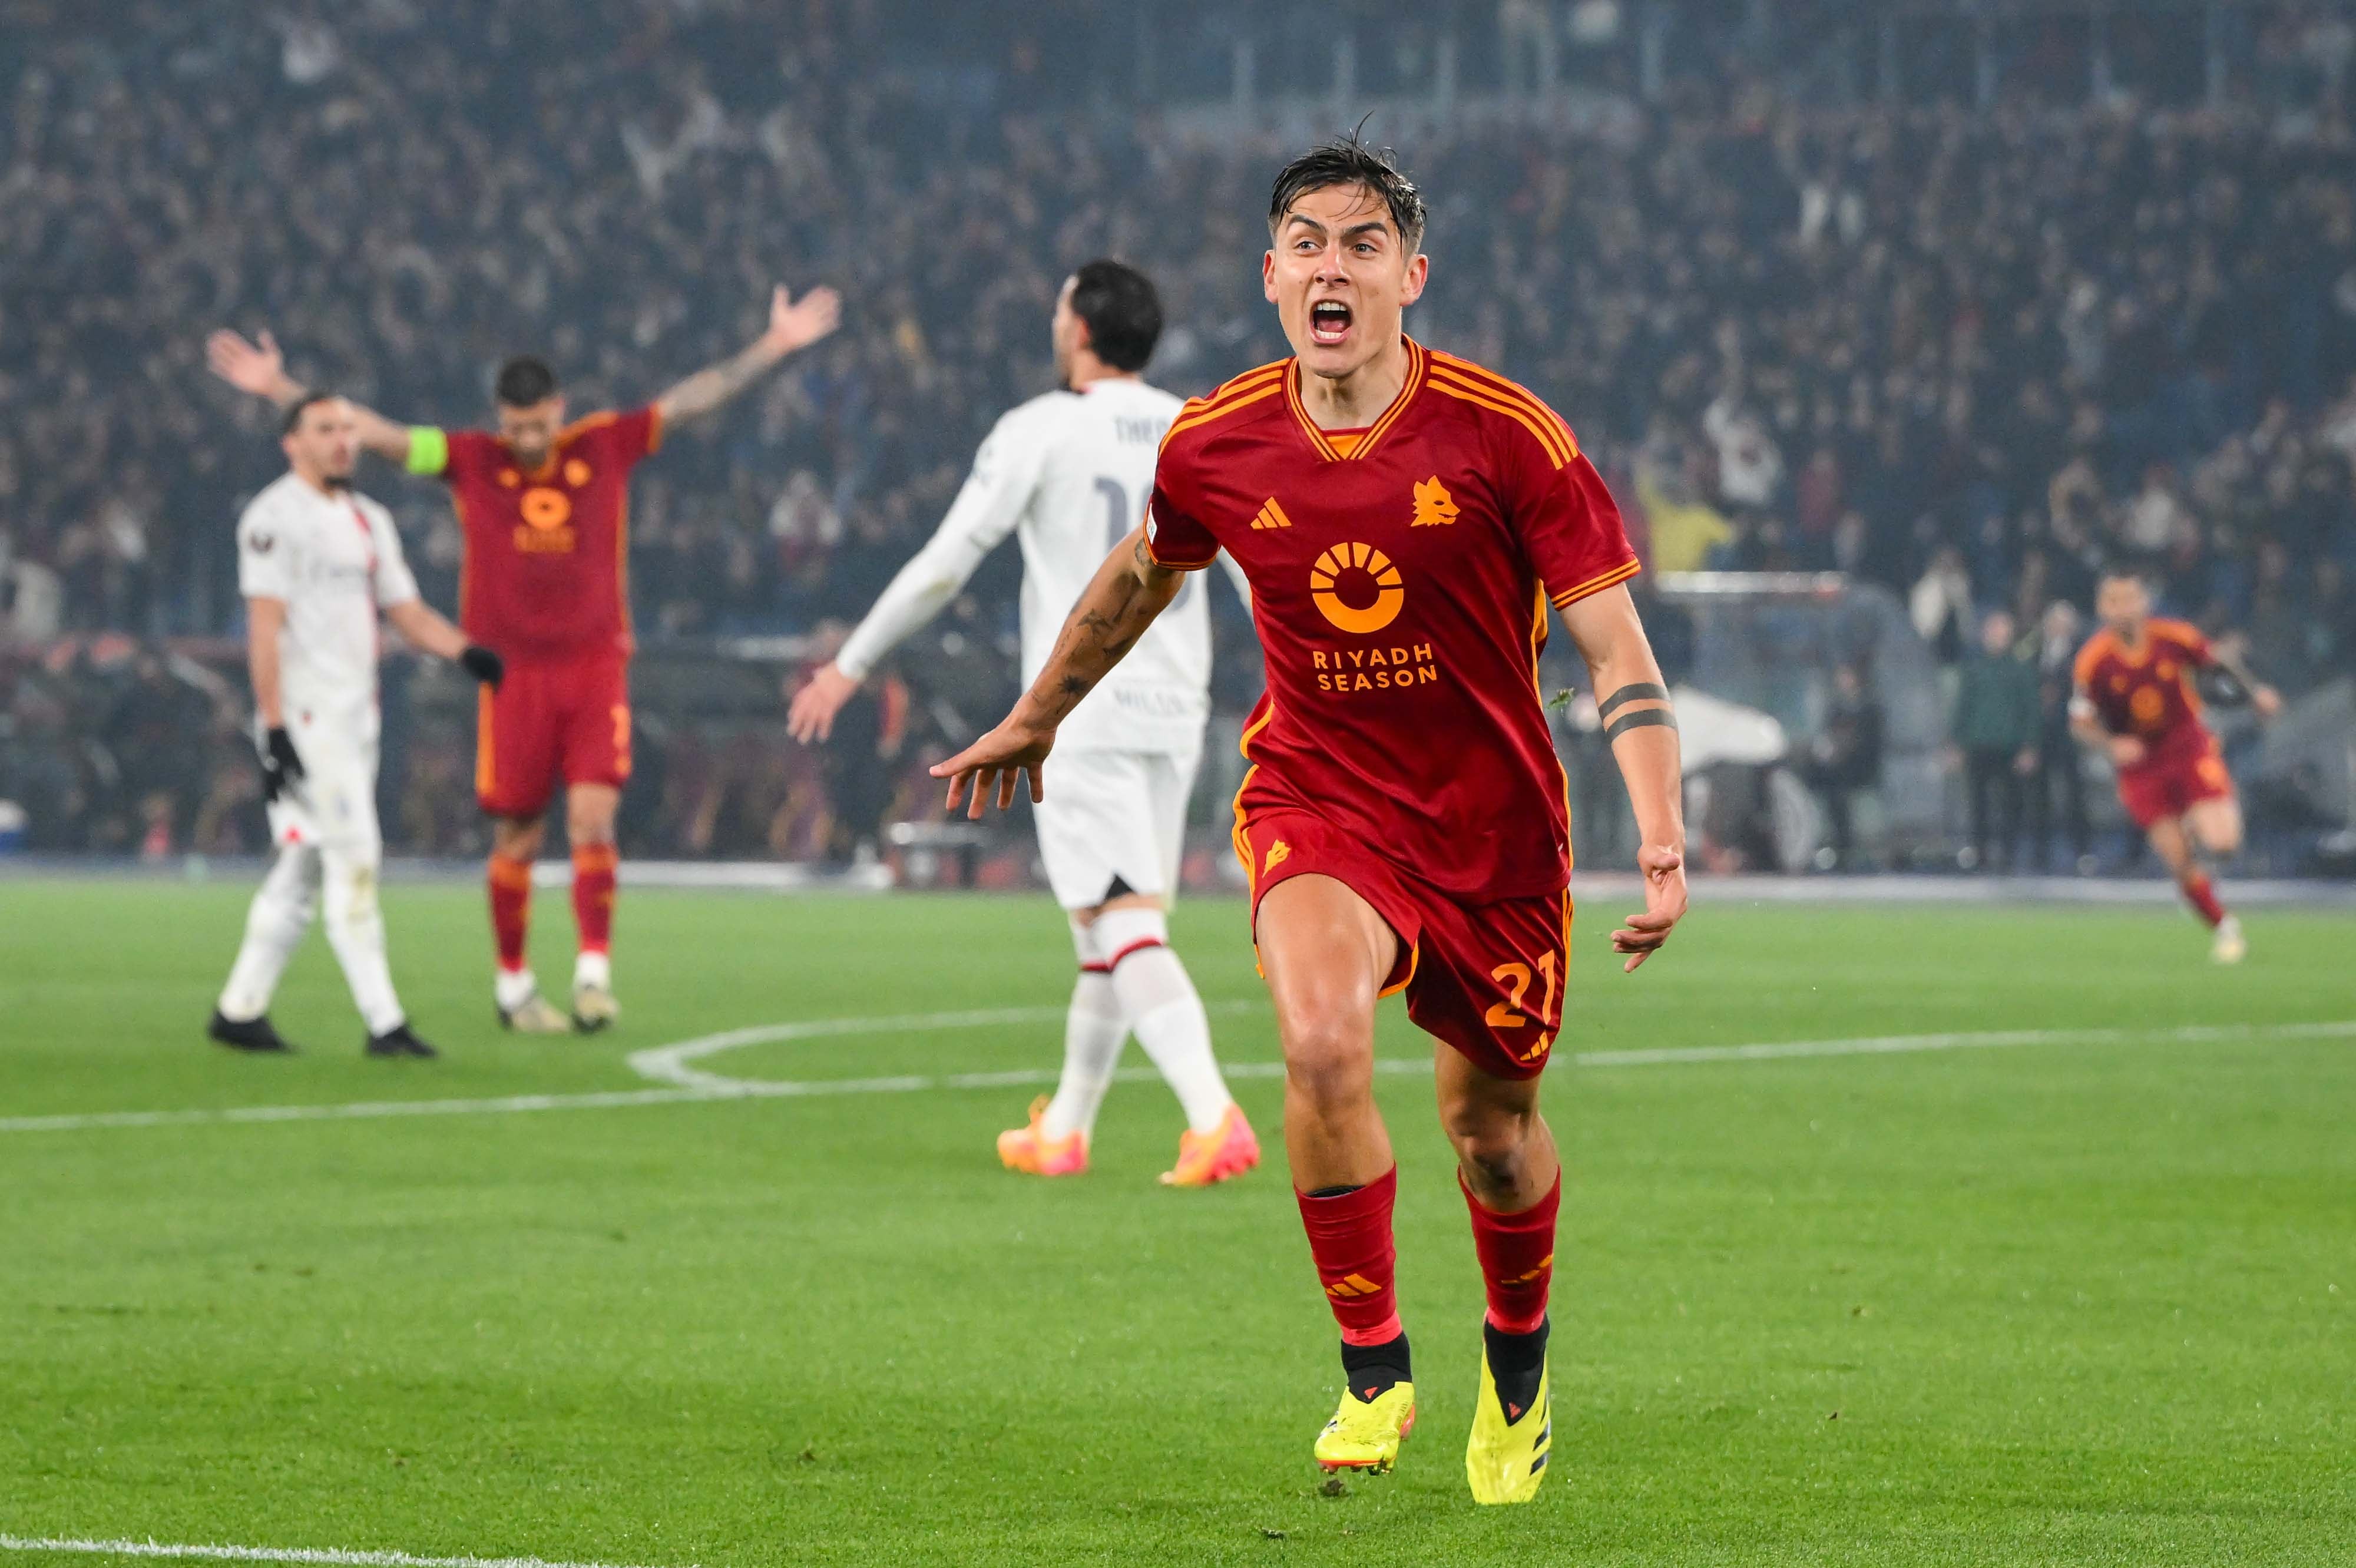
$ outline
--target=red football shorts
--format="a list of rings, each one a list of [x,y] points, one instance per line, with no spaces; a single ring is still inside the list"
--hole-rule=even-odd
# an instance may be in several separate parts
[[[1481,1071],[1494,1077],[1524,1080],[1542,1072],[1561,1024],[1572,910],[1569,892],[1468,904],[1403,872],[1351,834],[1309,811],[1256,811],[1235,830],[1236,849],[1251,878],[1255,932],[1260,898],[1292,876],[1313,874],[1333,877],[1365,898],[1398,937],[1401,953],[1380,994],[1404,991],[1408,1015],[1419,1027],[1451,1046]]]
[[[479,805],[486,813],[499,817],[537,818],[546,810],[556,782],[623,786],[631,771],[631,720],[625,659],[618,655],[596,655],[573,660],[510,660],[498,693],[484,689],[479,694],[476,785]]]
[[[2158,822],[2181,816],[2193,805],[2203,800],[2233,797],[2232,779],[2213,736],[2204,735],[2195,743],[2156,751],[2145,763],[2118,770],[2117,784],[2121,801],[2138,828],[2147,830]]]

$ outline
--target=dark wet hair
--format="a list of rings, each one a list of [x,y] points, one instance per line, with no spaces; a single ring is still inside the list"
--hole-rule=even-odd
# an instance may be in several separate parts
[[[1339,185],[1361,186],[1375,195],[1387,209],[1407,252],[1413,254],[1419,247],[1427,221],[1427,209],[1417,185],[1398,167],[1393,151],[1369,145],[1355,132],[1327,142],[1292,160],[1279,173],[1272,190],[1268,219],[1272,234],[1298,199],[1308,193]]]

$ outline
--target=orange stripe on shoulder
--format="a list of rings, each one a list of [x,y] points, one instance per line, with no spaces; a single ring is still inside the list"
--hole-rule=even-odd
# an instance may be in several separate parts
[[[594,414],[584,414],[556,433],[556,445],[562,445],[570,440],[579,440],[590,431],[600,431],[620,416],[611,410],[604,410]]]
[[[1575,456],[1580,449],[1576,435],[1558,413],[1528,388],[1459,357],[1434,350],[1432,357],[1437,366],[1456,375],[1460,379],[1527,407],[1558,433]]]
[[[1199,401],[1207,403],[1216,403],[1231,393],[1249,389],[1286,371],[1290,363],[1290,358],[1269,362],[1247,371],[1222,383]]]
[[[1279,393],[1284,390],[1285,382],[1281,377],[1271,379],[1248,391],[1216,403],[1207,401],[1191,402],[1183,406],[1164,436],[1162,449],[1166,450],[1171,441],[1183,431],[1214,422]]]
[[[1539,445],[1552,466],[1558,469],[1568,465],[1577,454],[1537,414],[1518,405],[1460,381],[1436,369],[1428,384],[1434,391],[1514,419],[1524,426]]]

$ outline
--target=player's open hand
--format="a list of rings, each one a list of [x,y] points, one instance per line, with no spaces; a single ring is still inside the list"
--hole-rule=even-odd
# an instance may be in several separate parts
[[[1030,797],[1035,805],[1044,799],[1043,764],[1053,746],[1054,732],[1040,733],[1008,720],[955,757],[928,769],[933,777],[949,779],[946,807],[954,813],[963,798],[969,800],[967,817],[976,821],[982,816],[989,793],[995,791],[997,808],[1001,811],[1011,809],[1021,776],[1028,774]]]
[[[1638,862],[1645,882],[1646,910],[1628,916],[1623,926],[1612,934],[1614,951],[1627,955],[1622,972],[1633,972],[1668,940],[1674,927],[1687,908],[1687,890],[1682,853],[1667,847],[1647,845],[1639,850]]]
[[[2107,749],[2114,767],[2122,768],[2136,766],[2146,759],[2147,748],[2144,742],[2136,736],[2121,735],[2108,737]]]
[[[806,744],[828,740],[836,716],[859,688],[859,683],[831,660],[819,669],[792,698],[787,719],[788,732],[795,740]]]
[[[780,356],[790,354],[833,333],[840,322],[841,298],[830,287],[813,288],[796,303],[782,285],[774,290],[768,327],[764,338]]]
[[[284,380],[284,357],[272,334],[264,329],[256,343],[248,340],[235,331],[224,328],[212,333],[206,341],[208,362],[214,374],[239,390],[256,396],[274,397],[281,389]]]

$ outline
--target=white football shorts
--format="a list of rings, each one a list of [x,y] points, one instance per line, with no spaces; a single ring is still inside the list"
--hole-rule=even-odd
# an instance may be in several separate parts
[[[1198,745],[1181,752],[1079,749],[1053,751],[1044,768],[1044,798],[1034,809],[1041,854],[1055,897],[1066,909],[1093,908],[1121,890],[1172,899],[1177,891],[1187,806],[1202,755]]]

